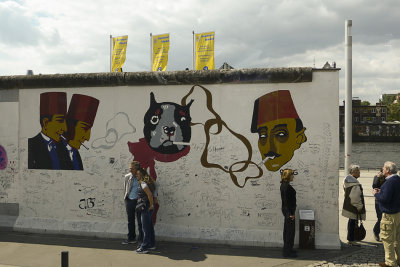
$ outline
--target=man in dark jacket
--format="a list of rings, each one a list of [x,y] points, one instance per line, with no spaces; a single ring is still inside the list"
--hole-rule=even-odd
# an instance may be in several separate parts
[[[379,207],[379,202],[376,198],[375,200],[375,208],[377,217],[377,221],[374,226],[373,229],[373,231],[374,237],[376,241],[380,241],[379,235],[380,233],[380,224],[382,216],[382,213]],[[382,170],[380,170],[374,177],[372,187],[373,189],[378,188],[379,190],[385,181],[385,177],[382,172]]]
[[[400,178],[397,174],[398,170],[396,165],[392,162],[387,161],[382,168],[383,174],[386,178],[386,182],[382,185],[380,189],[375,188],[372,193],[379,202],[379,207],[382,212],[381,229],[380,235],[385,251],[385,262],[379,263],[380,266],[398,266],[400,263]]]
[[[289,169],[285,169],[282,173],[280,190],[281,194],[282,206],[282,213],[284,216],[284,222],[283,241],[284,245],[283,250],[283,257],[297,257],[297,253],[293,250],[295,233],[295,223],[296,201],[296,192],[294,188],[290,184],[294,178],[294,171]]]

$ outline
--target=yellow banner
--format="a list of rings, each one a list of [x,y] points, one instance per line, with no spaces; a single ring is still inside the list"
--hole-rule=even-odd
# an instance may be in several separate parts
[[[168,55],[170,43],[169,34],[164,34],[160,35],[154,35],[152,38],[153,50],[153,54],[152,71],[166,71],[167,67],[168,59]]]
[[[126,49],[128,40],[128,36],[126,35],[127,36],[114,37],[113,40],[112,64],[111,72],[121,72],[122,70],[122,65],[124,64],[126,57]]]
[[[214,44],[215,32],[209,32],[205,33],[200,33],[195,35],[195,69],[198,70],[211,70],[215,69],[214,60]]]

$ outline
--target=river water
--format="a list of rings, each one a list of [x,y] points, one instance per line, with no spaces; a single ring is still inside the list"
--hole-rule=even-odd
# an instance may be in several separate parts
[[[351,158],[353,163],[360,165],[361,169],[380,169],[385,161],[393,161],[400,168],[400,142],[358,142],[352,144],[352,151]],[[339,159],[340,157],[339,167],[342,168],[344,167],[344,143],[340,143],[340,148]]]

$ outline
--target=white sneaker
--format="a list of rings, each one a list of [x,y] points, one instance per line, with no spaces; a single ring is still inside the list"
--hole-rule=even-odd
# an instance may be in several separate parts
[[[141,254],[147,254],[148,252],[148,250],[145,250],[141,248],[140,248],[136,250],[136,253]]]

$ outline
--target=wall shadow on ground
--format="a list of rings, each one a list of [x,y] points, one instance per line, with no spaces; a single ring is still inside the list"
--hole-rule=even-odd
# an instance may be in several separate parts
[[[218,255],[263,258],[282,258],[282,248],[247,247],[209,244],[195,244],[175,242],[157,242],[157,249],[150,254],[165,257],[178,261],[185,260],[195,262],[201,262],[206,260],[208,255]],[[0,230],[0,242],[7,242],[31,244],[49,245],[75,247],[97,249],[120,250],[132,251],[136,249],[137,244],[126,245],[122,245],[120,239],[110,239],[90,237],[68,236],[64,235],[44,234],[26,233]],[[348,256],[355,255],[358,251],[362,251],[362,247],[354,247],[342,246],[342,250],[298,250],[299,257],[295,260],[313,261],[317,262],[322,261],[329,261],[329,258],[337,262],[341,260],[338,257],[342,258]],[[352,259],[349,257],[346,262]]]

